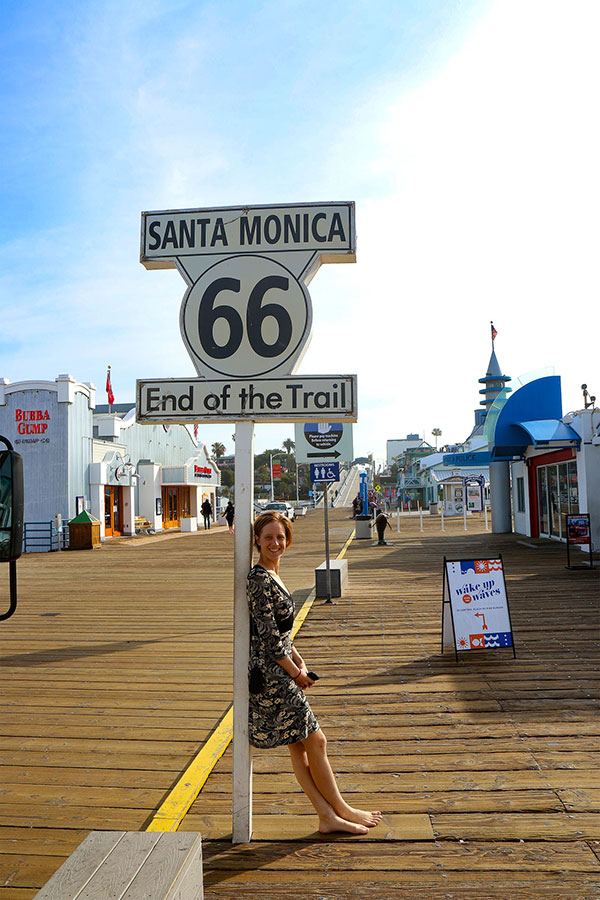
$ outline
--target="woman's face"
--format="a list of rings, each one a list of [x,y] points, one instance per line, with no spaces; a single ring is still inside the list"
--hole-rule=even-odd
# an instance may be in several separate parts
[[[286,548],[287,543],[284,528],[280,522],[270,522],[261,530],[260,534],[256,539],[257,545],[260,553],[260,557],[263,561],[274,563],[280,559]]]

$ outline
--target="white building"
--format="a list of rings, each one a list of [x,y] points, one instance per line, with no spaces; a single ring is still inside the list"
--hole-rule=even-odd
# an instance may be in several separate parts
[[[0,380],[0,432],[23,457],[25,497],[24,520],[26,524],[49,522],[58,514],[66,522],[86,508],[101,521],[101,538],[135,534],[136,520],[144,519],[156,531],[181,525],[182,517],[198,515],[201,503],[207,498],[216,509],[216,492],[221,479],[218,468],[204,444],[197,444],[188,428],[178,425],[169,426],[137,424],[134,403],[96,408],[94,385],[76,381],[71,375],[60,375],[53,381],[25,381],[11,384],[7,379]]]

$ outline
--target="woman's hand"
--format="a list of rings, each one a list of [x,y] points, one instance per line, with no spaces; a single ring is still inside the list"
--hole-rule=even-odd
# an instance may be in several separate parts
[[[304,690],[312,686],[314,682],[309,676],[305,665],[303,664],[298,675],[294,679],[295,683]]]

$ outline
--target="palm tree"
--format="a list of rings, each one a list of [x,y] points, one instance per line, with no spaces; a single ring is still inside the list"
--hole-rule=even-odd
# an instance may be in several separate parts
[[[437,451],[438,443],[438,439],[442,434],[442,430],[438,428],[433,428],[431,433],[435,438],[435,447]]]
[[[295,447],[295,442],[289,438],[284,441],[283,442],[283,446],[287,453],[290,454],[294,451]]]
[[[212,454],[217,462],[225,454],[226,446],[219,442],[214,442],[211,448]]]

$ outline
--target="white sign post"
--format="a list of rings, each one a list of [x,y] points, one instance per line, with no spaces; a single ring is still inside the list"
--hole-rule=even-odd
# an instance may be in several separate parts
[[[174,210],[142,213],[141,262],[147,268],[177,268],[188,286],[180,310],[180,332],[199,377],[190,379],[142,379],[137,382],[137,413],[139,422],[169,423],[236,422],[235,462],[234,661],[233,843],[249,842],[252,832],[252,766],[248,735],[248,689],[249,615],[246,596],[246,578],[252,562],[254,422],[320,422],[334,420],[356,421],[356,376],[294,376],[311,336],[312,306],[307,286],[322,263],[355,262],[354,203],[336,203]]]

